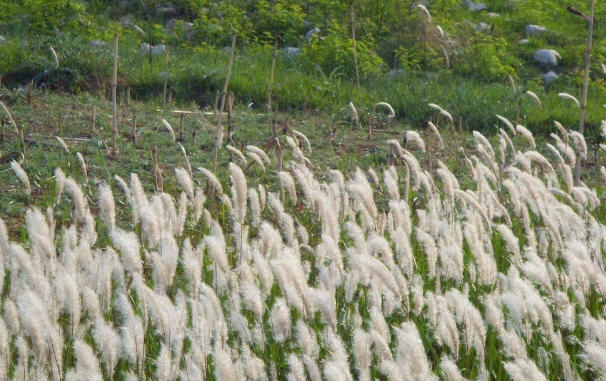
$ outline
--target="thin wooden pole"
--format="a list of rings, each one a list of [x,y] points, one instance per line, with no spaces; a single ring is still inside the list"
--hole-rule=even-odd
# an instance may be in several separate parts
[[[138,138],[137,135],[137,119],[136,110],[133,110],[133,123],[132,128],[133,142],[135,146],[137,143]]]
[[[96,134],[96,113],[97,109],[95,104],[93,107],[92,120],[92,133],[95,134]]]
[[[270,74],[268,90],[268,94],[266,108],[267,112],[271,112],[272,108],[272,93],[273,89],[274,77],[276,63],[278,52],[278,39],[276,36],[275,40],[273,52],[272,57],[272,62]]]
[[[112,156],[116,156],[117,152],[118,125],[117,104],[117,86],[118,64],[118,56],[119,38],[117,33],[114,40],[114,63],[113,68],[112,91],[112,106],[113,112],[112,127],[113,141],[112,148],[111,152]]]
[[[350,13],[351,33],[353,45],[353,57],[355,73],[358,92],[358,103],[360,100],[361,91],[360,80],[359,69],[357,55],[356,39],[355,30],[355,23],[354,4],[353,0],[350,3]]]
[[[221,102],[220,106],[216,131],[215,153],[214,164],[214,169],[216,172],[218,160],[218,155],[223,136],[223,128],[222,124],[223,112],[229,83],[232,71],[234,57],[235,53],[236,39],[237,34],[235,29],[232,28],[232,40],[231,49],[226,78],[221,96]]]
[[[584,135],[584,127],[587,105],[588,89],[590,65],[590,61],[592,49],[593,30],[594,18],[594,10],[595,0],[590,0],[590,14],[587,20],[588,24],[588,36],[587,47],[585,53],[585,67],[583,83],[583,90],[581,102],[581,108],[579,122],[579,133]],[[580,185],[581,162],[582,158],[578,152],[575,167],[575,185]]]
[[[180,115],[179,126],[179,141],[181,142],[183,141],[184,131],[184,118],[185,114],[181,113]]]

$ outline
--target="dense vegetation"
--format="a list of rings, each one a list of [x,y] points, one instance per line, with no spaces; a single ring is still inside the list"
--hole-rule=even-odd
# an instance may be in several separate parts
[[[280,47],[274,89],[275,103],[282,109],[319,109],[334,113],[352,100],[364,115],[365,106],[380,100],[389,101],[400,117],[420,125],[431,112],[425,105],[430,101],[442,104],[462,118],[464,123],[474,129],[491,130],[496,112],[538,131],[548,131],[553,117],[570,126],[576,124],[577,112],[556,98],[558,91],[579,94],[586,37],[586,22],[566,10],[567,4],[587,13],[586,1],[523,0],[485,0],[486,10],[474,11],[478,4],[456,0],[437,0],[426,3],[427,14],[415,1],[391,0],[230,1],[180,0],[170,2],[150,1],[7,0],[0,3],[0,33],[5,39],[0,45],[0,70],[5,86],[25,88],[31,80],[37,85],[68,91],[107,92],[111,75],[113,34],[120,34],[120,87],[123,93],[130,87],[134,98],[147,99],[160,96],[166,77],[169,95],[180,101],[195,101],[202,106],[212,105],[224,79],[232,29],[237,31],[237,52],[231,89],[242,103],[260,107],[265,104],[273,44],[277,38]],[[601,20],[606,14],[606,5],[598,1],[597,7],[588,121],[590,129],[599,126],[601,105],[606,103],[606,91],[601,64],[606,54],[605,29]],[[534,63],[533,56],[537,49],[555,49],[561,57],[557,66]],[[525,89],[531,89],[547,102],[550,112],[526,106],[532,101],[523,96]],[[166,46],[166,54],[150,55],[140,50],[143,43]],[[361,88],[357,89],[353,53],[352,10]],[[547,85],[540,76],[552,70],[560,77]],[[525,27],[532,24],[546,27],[544,32],[527,32]],[[57,51],[58,68],[49,47]],[[509,77],[517,84],[513,91]]]

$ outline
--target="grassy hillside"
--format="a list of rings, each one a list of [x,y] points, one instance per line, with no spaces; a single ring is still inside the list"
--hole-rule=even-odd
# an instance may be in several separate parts
[[[586,30],[586,22],[566,10],[568,4],[586,13],[588,5],[582,1],[485,1],[486,11],[470,11],[468,3],[449,0],[433,1],[427,7],[430,18],[410,1],[353,1],[361,82],[360,92],[355,84],[348,2],[334,1],[296,1],[210,2],[202,0],[163,2],[57,1],[4,1],[0,6],[0,34],[7,40],[0,44],[0,69],[5,87],[24,89],[34,79],[34,85],[64,91],[108,94],[111,72],[113,34],[120,34],[120,94],[129,87],[134,100],[159,99],[167,77],[168,96],[179,102],[195,102],[202,108],[213,104],[225,77],[232,26],[238,32],[237,51],[230,90],[234,92],[239,103],[262,110],[266,102],[273,42],[277,37],[280,48],[275,75],[274,102],[281,110],[319,110],[333,115],[352,100],[362,115],[377,101],[390,102],[401,119],[420,127],[430,114],[427,102],[438,103],[455,113],[465,127],[492,133],[495,113],[501,114],[540,133],[551,131],[551,120],[556,119],[568,126],[575,126],[578,112],[556,97],[557,92],[580,93]],[[596,4],[595,46],[593,53],[588,121],[590,133],[597,131],[606,99],[602,63],[606,54],[606,29],[600,21],[606,14],[606,5]],[[556,67],[534,63],[533,56],[537,49],[556,49],[561,57]],[[140,51],[141,43],[166,46],[166,54],[150,56]],[[523,95],[528,88],[543,98],[545,108],[532,107],[532,101]],[[530,36],[524,30],[530,23],[544,26],[546,31]],[[560,77],[548,85],[540,77],[551,69]],[[56,67],[51,46],[57,54],[60,67]],[[304,35],[315,28],[320,30],[308,38]],[[509,79],[515,81],[515,92]]]

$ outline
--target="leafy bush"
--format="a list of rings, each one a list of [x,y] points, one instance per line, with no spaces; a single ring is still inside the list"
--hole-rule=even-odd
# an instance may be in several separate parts
[[[517,76],[517,69],[521,64],[520,60],[510,54],[507,41],[503,38],[486,36],[477,36],[472,39],[471,44],[455,57],[455,70],[462,74],[489,81],[497,81],[506,79],[509,76]]]
[[[329,73],[336,71],[346,78],[351,79],[355,78],[355,71],[353,57],[353,41],[348,38],[343,38],[332,34],[322,39],[315,39],[305,46],[301,55],[301,61],[308,70],[317,71],[318,67],[324,73]],[[384,66],[384,62],[369,46],[365,41],[356,41],[357,53],[357,59],[361,77],[373,77],[378,75],[382,70]]]

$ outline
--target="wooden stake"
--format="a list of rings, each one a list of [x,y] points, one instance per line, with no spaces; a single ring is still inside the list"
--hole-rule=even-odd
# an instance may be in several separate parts
[[[358,92],[358,103],[360,100],[361,92],[360,79],[358,63],[357,56],[356,39],[355,30],[355,25],[354,4],[354,0],[351,0],[350,5],[350,13],[351,33],[353,44],[353,56],[355,73]]]
[[[227,141],[231,143],[235,130],[232,125],[232,119],[233,107],[235,99],[235,95],[233,92],[229,92],[229,96],[227,102],[227,120],[228,130]]]
[[[163,110],[165,107],[166,102],[167,88],[168,78],[165,77],[163,87],[162,105]]]
[[[117,86],[118,64],[118,55],[119,37],[116,33],[114,43],[114,62],[113,69],[112,92],[112,101],[113,115],[112,126],[113,142],[111,152],[112,156],[116,156],[117,152],[118,125],[117,104]]]
[[[275,40],[273,52],[272,57],[272,62],[269,81],[268,92],[267,102],[266,106],[266,110],[267,112],[271,112],[272,108],[272,94],[274,78],[275,69],[277,56],[278,54],[278,39],[276,36]]]
[[[232,40],[230,56],[228,64],[228,68],[226,77],[223,89],[221,96],[221,102],[216,130],[215,154],[214,165],[214,171],[216,172],[218,160],[218,155],[223,135],[222,119],[229,82],[231,75],[234,57],[235,53],[236,39],[237,34],[235,29],[232,28]]]
[[[158,164],[158,157],[157,146],[154,146],[151,153],[152,157],[153,165],[153,172],[155,184],[156,192],[163,192],[163,187],[162,172]]]
[[[96,134],[96,113],[97,109],[95,104],[93,107],[92,120],[92,133],[95,134]]]
[[[137,137],[137,123],[136,114],[136,110],[133,110],[133,123],[132,128],[133,142],[135,146],[137,143],[138,138]]]
[[[130,106],[131,104],[131,90],[130,86],[128,87],[127,88],[127,106]]]
[[[588,35],[587,46],[585,52],[585,68],[583,82],[583,90],[581,102],[581,109],[579,121],[579,132],[582,136],[584,133],[584,126],[587,107],[588,87],[589,80],[590,62],[592,47],[593,34],[594,16],[594,10],[595,0],[590,0],[590,14],[588,18],[586,17],[588,24]],[[575,171],[574,182],[577,187],[580,183],[581,163],[582,158],[580,152],[577,154],[577,158],[575,166]]]
[[[179,139],[177,139],[181,142],[183,141],[184,131],[184,125],[183,123],[185,114],[183,113],[180,114],[179,125]]]

